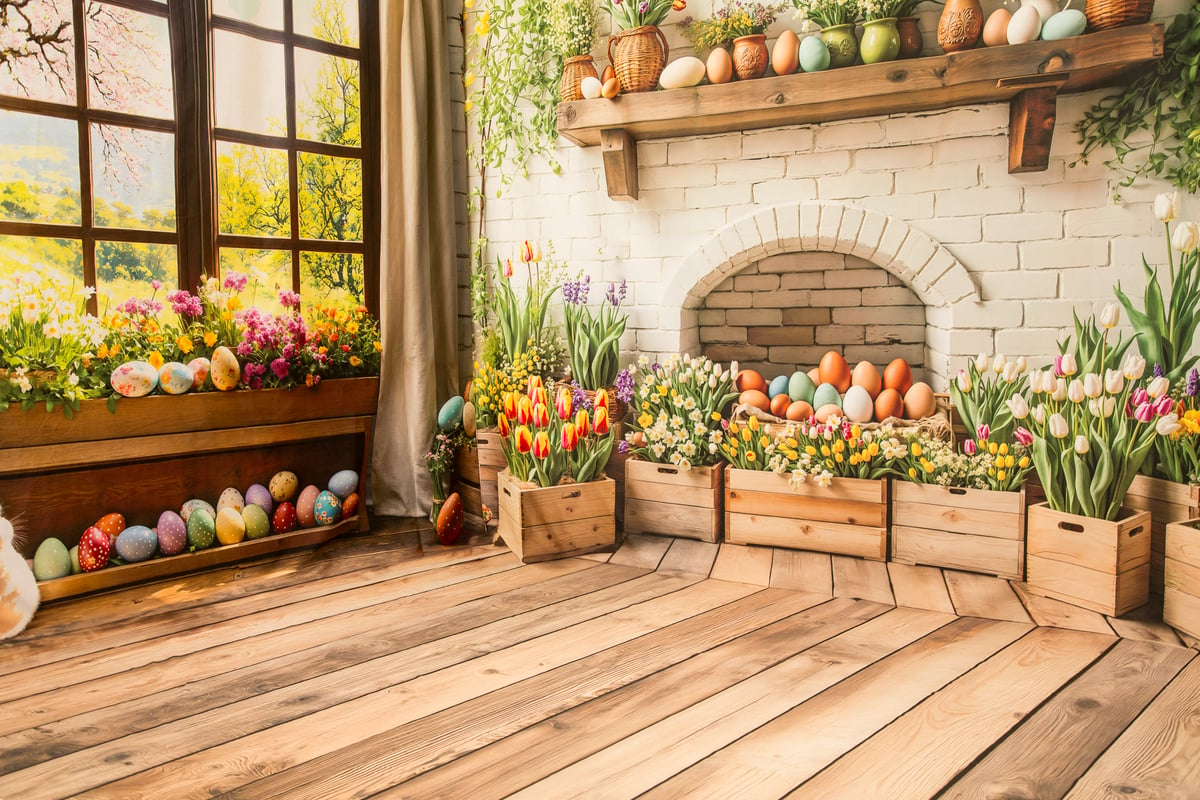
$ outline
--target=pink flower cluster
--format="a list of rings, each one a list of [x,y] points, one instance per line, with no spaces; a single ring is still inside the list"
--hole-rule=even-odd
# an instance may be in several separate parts
[[[178,316],[195,319],[201,317],[203,313],[202,303],[199,297],[195,296],[184,290],[179,290],[168,293],[166,300],[171,303],[172,309]]]

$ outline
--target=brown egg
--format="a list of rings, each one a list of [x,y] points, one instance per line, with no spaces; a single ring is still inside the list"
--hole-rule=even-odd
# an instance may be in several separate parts
[[[798,54],[800,43],[798,36],[789,29],[781,34],[773,46],[771,58],[772,67],[777,75],[787,75],[795,72],[799,65],[799,58]]]
[[[822,358],[818,370],[820,383],[829,383],[836,387],[839,394],[844,394],[851,384],[851,372],[847,363],[840,353],[830,350]]]
[[[890,362],[885,369],[882,378],[882,387],[895,389],[903,396],[911,388],[913,381],[911,369],[905,360],[900,357]]]
[[[814,410],[808,402],[802,400],[798,400],[791,403],[788,407],[786,413],[786,419],[793,421],[798,421],[810,419],[814,415]]]
[[[891,417],[902,417],[904,410],[903,396],[894,388],[884,388],[875,399],[875,419],[881,422]]]
[[[770,398],[763,392],[757,389],[748,389],[741,392],[738,402],[744,405],[749,405],[769,413],[771,407]]]
[[[855,367],[851,376],[851,383],[855,386],[860,386],[865,389],[872,399],[878,396],[882,388],[882,379],[877,369],[869,362],[864,360],[859,362]]]
[[[706,74],[710,84],[726,84],[732,79],[733,71],[732,59],[728,51],[721,47],[716,47],[709,55],[706,62]]]
[[[836,404],[828,403],[817,409],[814,415],[814,419],[820,423],[826,422],[830,417],[835,416],[841,417],[843,414],[841,407]]]
[[[615,78],[615,72],[613,67],[610,63],[610,65],[606,66],[602,74],[600,79],[602,84],[607,82],[609,80]]]
[[[988,17],[982,32],[982,40],[986,46],[997,46],[1007,44],[1007,28],[1013,14],[1004,8],[998,8]]]
[[[618,80],[614,77],[603,83],[602,88],[602,97],[609,99],[615,98],[619,94],[620,88]]]
[[[784,418],[788,409],[792,402],[786,393],[781,393],[770,399],[770,413],[779,418]]]
[[[738,372],[734,380],[735,388],[740,391],[752,390],[757,390],[765,394],[768,389],[768,384],[758,371],[751,369],[743,369]]]
[[[904,414],[906,418],[917,420],[932,416],[936,410],[936,400],[930,387],[925,382],[915,382],[904,397]]]

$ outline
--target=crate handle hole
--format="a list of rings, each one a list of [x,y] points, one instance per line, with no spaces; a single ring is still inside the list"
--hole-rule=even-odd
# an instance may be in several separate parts
[[[511,497],[512,495],[511,491],[510,490],[507,486],[503,488],[503,491],[506,495]]]
[[[674,467],[659,466],[657,470],[660,473],[665,474],[669,474],[673,475],[678,474],[678,469]]]
[[[966,495],[966,489],[961,487],[949,487],[948,492],[954,495]]]
[[[1057,524],[1061,529],[1077,533],[1081,533],[1084,532],[1084,527],[1077,523],[1061,521]]]
[[[1140,525],[1130,530],[1127,534],[1130,539],[1143,531],[1143,526]]]
[[[581,490],[574,490],[572,491],[563,493],[562,498],[567,499],[579,497],[581,496]]]

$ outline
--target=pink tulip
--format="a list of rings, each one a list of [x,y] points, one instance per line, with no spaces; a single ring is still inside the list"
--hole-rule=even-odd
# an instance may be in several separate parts
[[[964,444],[964,453],[969,456],[974,456],[977,452],[977,447],[975,441],[971,440],[967,440]]]
[[[1165,395],[1160,397],[1154,404],[1154,412],[1156,416],[1164,416],[1171,413],[1174,409],[1174,403],[1170,396]]]
[[[1030,430],[1023,427],[1018,427],[1015,431],[1015,437],[1019,444],[1027,447],[1031,445],[1033,441],[1033,436]]]
[[[1136,407],[1141,405],[1147,403],[1149,399],[1149,395],[1145,388],[1138,387],[1133,393],[1131,397],[1131,403]]]
[[[1136,406],[1134,415],[1137,420],[1142,423],[1147,423],[1153,418],[1154,414],[1153,406],[1149,402],[1144,402]]]
[[[990,426],[985,423],[977,426],[977,438],[980,440],[985,441],[989,438],[990,432]]]

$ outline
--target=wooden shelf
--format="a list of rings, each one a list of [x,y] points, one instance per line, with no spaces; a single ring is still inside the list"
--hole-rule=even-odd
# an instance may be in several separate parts
[[[615,198],[637,198],[636,141],[747,130],[906,112],[926,111],[979,103],[1010,102],[1010,172],[1040,171],[1047,168],[1057,94],[1113,85],[1138,66],[1163,57],[1163,26],[1156,23],[1091,33],[1068,39],[971,50],[951,54],[725,84],[621,95],[612,100],[582,100],[558,105],[558,133],[579,146],[602,145],[609,195]]]

